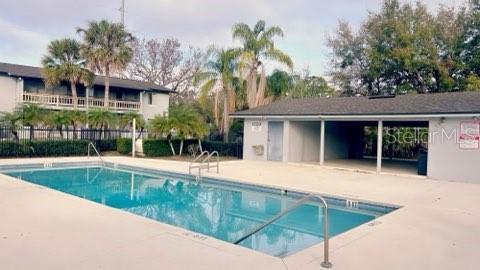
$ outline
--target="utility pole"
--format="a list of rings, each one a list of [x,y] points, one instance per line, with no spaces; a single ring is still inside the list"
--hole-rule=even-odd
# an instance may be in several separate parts
[[[121,23],[124,27],[125,23],[124,25],[125,21],[124,23],[125,17],[125,0],[121,0],[121,5],[120,9],[121,15]]]

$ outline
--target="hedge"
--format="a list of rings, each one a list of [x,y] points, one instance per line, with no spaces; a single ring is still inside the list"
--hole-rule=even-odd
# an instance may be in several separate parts
[[[59,156],[76,156],[87,155],[87,149],[89,142],[88,140],[78,140],[74,141],[66,140],[59,141],[34,141],[24,144],[13,142],[0,142],[0,156],[5,157],[24,157],[29,156],[36,157]]]
[[[242,158],[243,147],[242,144],[232,143],[228,143],[213,141],[203,141],[202,146],[203,150],[210,151],[218,151],[221,156],[231,156],[235,157]],[[151,157],[170,156],[172,155],[170,146],[167,140],[163,139],[147,139],[143,141],[143,151],[146,156]],[[184,140],[183,153],[186,154],[188,153],[188,146],[198,144],[198,140]],[[180,140],[173,140],[172,143],[176,153],[178,154],[180,146]]]
[[[243,154],[243,146],[242,144],[234,143],[227,143],[216,141],[203,141],[202,144],[203,150],[209,151],[210,152],[214,151],[218,151],[221,157],[222,156],[229,156],[233,157],[242,158]]]
[[[168,156],[172,155],[170,146],[167,140],[155,139],[147,139],[143,140],[143,151],[145,155],[145,156],[152,157],[164,156]]]
[[[116,141],[116,149],[119,154],[126,155],[131,154],[132,146],[132,139],[130,138],[118,138]]]
[[[115,139],[105,139],[103,140],[98,140],[94,141],[94,143],[98,151],[116,151],[117,149],[117,140]]]

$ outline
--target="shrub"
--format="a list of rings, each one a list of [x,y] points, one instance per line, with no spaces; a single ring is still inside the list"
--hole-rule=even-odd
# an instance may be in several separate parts
[[[32,156],[39,156],[43,157],[50,156],[74,156],[87,155],[87,149],[89,141],[85,140],[81,140],[71,141],[64,140],[60,141],[33,141],[26,146],[33,147],[33,151]]]
[[[167,156],[171,156],[172,154],[170,146],[168,140],[164,139],[147,139],[143,141],[143,151],[146,156],[152,157]],[[188,154],[188,146],[193,145],[199,144],[197,139],[189,139],[184,141],[183,150],[183,154]],[[175,151],[178,156],[180,148],[181,140],[175,139],[171,141]]]
[[[74,156],[87,155],[87,148],[90,141],[84,140],[71,141],[69,140],[63,140],[59,141],[34,141],[23,144],[14,142],[0,142],[0,156],[5,157],[25,157],[32,156],[36,157],[59,156]]]
[[[202,141],[203,150],[209,151],[210,152],[214,151],[218,151],[221,156],[230,156],[240,158],[242,158],[243,154],[243,146],[242,144],[234,143],[226,143],[218,141],[204,141],[203,143]]]
[[[143,151],[145,155],[145,156],[152,157],[164,156],[168,156],[172,155],[171,151],[170,146],[167,140],[163,139],[146,139],[144,140],[143,141]]]
[[[98,140],[94,141],[94,143],[98,151],[113,151],[117,150],[117,140],[115,139],[105,139],[103,140]]]
[[[23,144],[13,142],[3,141],[5,142],[0,142],[0,156],[5,157],[17,157],[28,156],[29,154],[30,148]]]
[[[130,138],[118,138],[116,141],[116,149],[119,154],[126,155],[131,154],[132,146],[132,139]]]

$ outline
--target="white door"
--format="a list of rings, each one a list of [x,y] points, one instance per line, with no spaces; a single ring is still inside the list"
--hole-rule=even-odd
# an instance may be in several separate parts
[[[267,159],[271,161],[282,161],[283,153],[283,122],[268,122],[268,146]]]

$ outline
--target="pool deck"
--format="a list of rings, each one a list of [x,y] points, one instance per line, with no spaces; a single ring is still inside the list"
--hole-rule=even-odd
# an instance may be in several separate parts
[[[187,231],[56,191],[0,175],[0,255],[1,269],[7,270],[34,269],[248,269],[325,269],[320,267],[324,245],[319,244],[282,259],[273,257],[209,237],[204,237]],[[207,174],[210,176],[245,182],[334,195],[402,206],[400,209],[335,237],[331,239],[331,259],[334,269],[478,269],[480,262],[480,184],[450,182],[389,174],[381,175],[340,170],[312,165],[265,162],[227,161],[220,164],[220,174]],[[183,162],[121,157],[105,157],[107,161],[185,173],[188,169],[188,163]],[[9,164],[88,160],[85,158],[41,158],[35,159],[0,159],[0,165]]]

